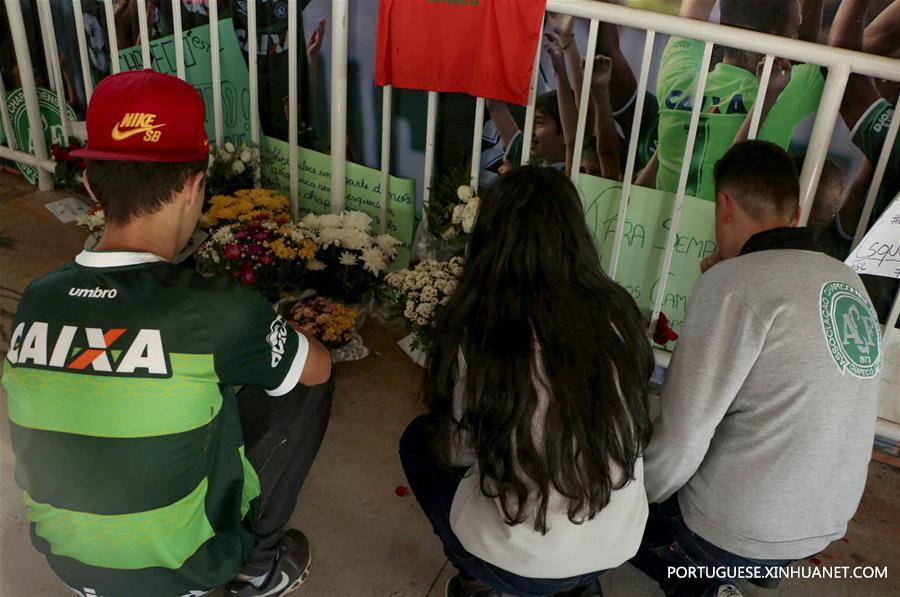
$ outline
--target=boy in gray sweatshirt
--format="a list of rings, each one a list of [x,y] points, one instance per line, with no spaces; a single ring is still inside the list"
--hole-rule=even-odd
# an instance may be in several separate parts
[[[843,535],[862,495],[873,439],[882,348],[877,318],[860,278],[849,267],[817,250],[811,229],[795,227],[799,216],[797,172],[788,154],[771,143],[752,141],[735,145],[716,165],[716,230],[719,253],[703,264],[704,273],[691,295],[679,342],[672,358],[651,443],[644,456],[646,488],[652,511],[640,552],[632,562],[658,581],[667,594],[714,595],[739,577],[775,575],[778,567],[816,553]],[[697,573],[705,578],[677,578],[670,566],[728,567]],[[754,572],[736,567],[763,566]]]

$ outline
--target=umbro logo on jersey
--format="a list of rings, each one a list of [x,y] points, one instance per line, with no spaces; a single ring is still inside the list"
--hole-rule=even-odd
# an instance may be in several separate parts
[[[69,290],[69,296],[80,298],[105,298],[114,299],[118,293],[117,289],[103,289],[96,287],[92,289],[88,288],[76,288],[74,287]]]
[[[123,345],[121,340],[129,330],[124,328],[104,329],[63,325],[51,350],[49,343],[49,325],[45,322],[35,321],[26,329],[25,321],[20,323],[13,332],[7,359],[13,364],[69,370],[74,372],[87,371],[118,374],[132,374],[169,375],[169,368],[159,329],[139,329],[131,338],[130,344]]]

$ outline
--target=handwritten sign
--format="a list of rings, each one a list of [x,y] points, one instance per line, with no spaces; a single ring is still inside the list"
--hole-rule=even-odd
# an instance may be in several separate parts
[[[655,303],[660,285],[660,277],[671,221],[671,214],[675,199],[674,194],[647,188],[633,186],[630,194],[617,270],[616,281],[627,289],[642,310],[649,313]],[[699,266],[702,259],[716,252],[714,209],[714,203],[687,196],[682,209],[679,228],[676,234],[673,257],[662,304],[662,309],[674,330],[679,330],[683,321],[688,298],[701,273]],[[609,271],[613,244],[618,218],[618,209],[622,183],[582,174],[579,181],[587,224],[593,235],[604,270]],[[665,347],[670,348],[675,345],[671,343]]]
[[[898,195],[869,230],[860,243],[847,259],[845,263],[859,273],[900,279],[900,195]]]
[[[249,141],[249,129],[250,99],[248,70],[236,38],[232,19],[219,21],[221,84],[221,96],[224,140],[238,144]],[[210,32],[209,25],[183,31],[182,37],[186,80],[194,86],[203,97],[206,109],[206,129],[209,139],[215,139]],[[165,36],[149,42],[152,68],[158,72],[173,75],[177,73],[174,36]],[[143,66],[141,46],[134,46],[119,51],[120,70],[141,70]]]
[[[298,147],[299,193],[300,210],[320,214],[330,211],[331,175],[330,155]],[[390,196],[387,231],[402,242],[393,264],[395,270],[408,267],[413,240],[415,196],[414,180],[392,177],[390,179]],[[380,231],[381,179],[380,171],[347,161],[346,168],[346,186],[345,209],[363,211],[373,218],[373,232]],[[264,186],[278,190],[287,196],[290,191],[290,171],[289,144],[270,137],[264,137],[262,143],[262,173]]]

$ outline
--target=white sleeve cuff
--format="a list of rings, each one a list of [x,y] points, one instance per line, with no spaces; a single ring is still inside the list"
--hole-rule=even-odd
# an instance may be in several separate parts
[[[298,346],[294,358],[286,375],[282,382],[277,388],[270,390],[265,390],[268,395],[278,397],[286,394],[290,391],[299,383],[308,355],[309,349],[309,342],[305,335],[295,330],[298,337]]]

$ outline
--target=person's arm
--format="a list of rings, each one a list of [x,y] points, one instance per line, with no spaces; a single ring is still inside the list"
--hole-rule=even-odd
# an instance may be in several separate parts
[[[218,309],[223,310],[218,317],[224,322],[215,335],[214,358],[215,368],[220,383],[228,385],[245,385],[263,388],[270,396],[277,397],[288,393],[298,385],[312,386],[325,383],[331,375],[331,353],[315,339],[298,330],[275,313],[270,305],[254,292],[243,287],[218,288]],[[226,298],[221,298],[223,292],[227,292]]]
[[[823,6],[823,0],[802,0],[802,5],[801,9],[802,21],[798,33],[798,39],[815,43],[819,41],[821,29]]]
[[[635,185],[647,188],[656,188],[656,181],[659,165],[658,149],[634,180]]]
[[[765,341],[765,326],[743,302],[729,291],[721,294],[717,273],[713,272],[700,279],[689,301],[686,316],[668,371],[660,402],[662,411],[654,424],[653,437],[644,455],[645,485],[649,503],[662,502],[683,487],[697,471],[704,459],[716,429],[726,415],[758,357]]]
[[[833,22],[828,45],[854,50],[862,50],[864,21],[870,0],[842,0]],[[859,75],[851,75],[846,90],[840,111],[843,119],[848,128],[853,129],[860,118],[880,96],[871,78]]]
[[[884,56],[894,55],[900,48],[900,0],[895,1],[882,11],[864,30],[862,47],[863,51]]]
[[[318,88],[318,56],[324,41],[326,22],[325,18],[319,20],[315,29],[307,42],[306,50],[307,54],[309,70],[309,104],[314,111],[317,104]]]
[[[760,130],[768,115],[781,93],[790,82],[792,66],[789,60],[776,58],[773,63],[772,72],[763,102],[762,112],[760,116],[759,128]],[[755,107],[755,105],[748,113],[734,140],[734,144],[747,140]],[[761,78],[763,64],[761,61],[757,68],[757,76]]]
[[[564,55],[572,90],[582,90],[583,76],[582,58],[574,34],[574,16],[552,13],[548,13],[548,22],[559,40]],[[576,93],[574,97],[577,112],[580,94]]]
[[[713,8],[718,0],[682,0],[679,12],[679,17],[688,18],[704,21],[709,21]]]
[[[498,100],[486,99],[485,104],[491,119],[500,136],[505,150],[508,150],[512,141],[516,134],[520,129],[512,116],[506,103]]]
[[[597,52],[609,57],[612,62],[612,74],[609,86],[611,104],[614,112],[622,110],[635,95],[637,88],[637,82],[630,65],[621,49],[619,39],[619,31],[617,25],[606,23],[601,23],[599,32]]]
[[[595,115],[595,132],[599,162],[602,176],[609,180],[620,180],[622,176],[620,161],[620,143],[614,120],[609,88],[612,70],[612,60],[605,56],[599,55],[595,57],[591,86],[591,98],[593,103]]]
[[[568,78],[563,52],[559,38],[553,34],[546,34],[547,42],[546,46],[551,58],[557,81],[557,98],[564,139],[566,146],[566,175],[572,173],[575,139],[577,130],[577,118],[578,112],[575,102],[575,96]]]

